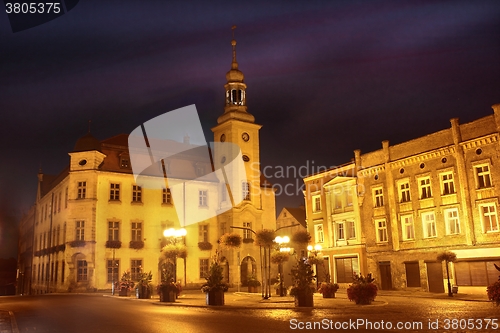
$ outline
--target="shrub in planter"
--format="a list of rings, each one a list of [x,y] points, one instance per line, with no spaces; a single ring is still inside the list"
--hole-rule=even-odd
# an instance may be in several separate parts
[[[353,277],[354,281],[347,289],[347,295],[349,300],[353,301],[357,304],[370,304],[374,300],[377,295],[378,288],[373,282],[374,280],[371,275],[371,273],[364,277],[360,274],[358,276],[355,272]]]
[[[136,249],[140,249],[144,248],[144,241],[130,241],[129,246],[129,248]]]
[[[162,273],[162,282],[158,285],[156,290],[158,295],[160,296],[160,302],[175,302],[175,299],[179,296],[182,289],[181,285],[174,282],[174,278],[172,274],[165,269]]]
[[[75,240],[70,242],[69,241],[69,245],[72,247],[81,247],[85,246],[86,242],[87,241],[81,240]]]
[[[121,248],[121,241],[115,240],[110,240],[106,241],[106,245],[105,243],[106,248]]]
[[[254,293],[258,292],[258,287],[262,285],[255,275],[250,275],[247,279],[248,292],[250,293]]]
[[[307,245],[309,242],[311,238],[311,236],[307,231],[303,230],[298,230],[300,231],[297,231],[292,235],[291,240],[292,242],[303,245]]]
[[[323,298],[335,298],[335,294],[339,288],[339,285],[335,283],[326,282],[322,282],[318,289],[318,290],[323,296]]]
[[[202,292],[206,293],[206,301],[207,305],[224,305],[224,294],[228,289],[228,284],[223,282],[223,268],[220,264],[217,250],[210,267],[207,276],[205,277],[206,283],[202,285],[201,290]]]
[[[271,255],[271,263],[276,264],[281,264],[289,260],[289,253],[285,252],[277,252],[279,251],[275,252]]]
[[[498,307],[500,304],[500,278],[499,281],[496,282],[492,284],[487,287],[487,293],[488,299],[495,303]]]
[[[151,271],[148,273],[140,273],[139,278],[139,280],[135,286],[136,294],[137,298],[145,299],[150,298],[153,290],[153,286],[151,282],[152,280],[152,275]]]
[[[119,292],[119,296],[128,296],[130,295],[130,291],[133,290],[135,284],[132,280],[131,277],[131,273],[129,270],[125,271],[124,271],[120,279],[120,281],[115,282],[115,287]]]
[[[293,286],[290,291],[290,296],[295,296],[295,305],[299,307],[307,306],[312,308],[313,304],[313,294],[315,290],[313,283],[315,279],[314,273],[310,265],[307,260],[299,259],[294,267],[291,272],[293,282]]]

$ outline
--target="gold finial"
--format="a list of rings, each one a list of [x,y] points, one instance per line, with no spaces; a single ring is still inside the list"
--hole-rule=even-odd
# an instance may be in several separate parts
[[[236,25],[233,25],[231,29],[232,29],[232,39],[231,43],[233,51],[232,68],[233,69],[237,69],[238,67],[238,65],[236,59],[236,41],[234,35],[236,27]]]

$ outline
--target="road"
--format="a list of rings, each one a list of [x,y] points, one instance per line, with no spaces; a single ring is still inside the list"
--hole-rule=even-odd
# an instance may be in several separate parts
[[[500,316],[500,309],[487,302],[469,302],[460,300],[393,297],[379,297],[377,306],[334,306],[330,309],[248,309],[184,307],[178,306],[164,306],[141,300],[125,299],[94,294],[87,295],[51,294],[52,295],[8,297],[0,297],[0,311],[13,311],[20,332],[53,333],[87,332],[122,333],[134,332],[219,333],[271,332],[275,333],[298,331],[316,332],[320,331],[385,332],[500,332],[500,326],[495,330],[493,323],[497,323]],[[402,323],[408,327],[397,329],[397,323]],[[433,329],[437,322],[438,330]]]

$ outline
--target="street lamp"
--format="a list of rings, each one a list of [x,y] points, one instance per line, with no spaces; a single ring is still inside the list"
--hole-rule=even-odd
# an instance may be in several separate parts
[[[323,247],[319,244],[317,244],[313,247],[312,245],[308,245],[307,248],[307,250],[313,254],[316,259],[319,252],[321,252],[322,248]],[[315,264],[316,268],[316,275],[318,275],[318,264]],[[316,281],[317,287],[319,287],[319,280],[317,276]]]
[[[278,245],[280,253],[281,252],[290,252],[291,249],[288,247],[281,247],[284,245],[288,244],[290,240],[291,239],[287,236],[282,237],[278,235],[275,239],[275,241]],[[280,290],[280,295],[281,297],[285,296],[285,295],[283,291],[283,264],[281,260],[278,265],[279,272]]]
[[[168,239],[170,244],[174,245],[176,244],[178,239],[184,237],[187,233],[186,229],[182,228],[178,229],[170,228],[165,230],[164,229],[163,235]],[[178,253],[176,253],[173,257],[173,274],[175,283],[177,283],[177,273],[176,275],[177,267],[177,257]],[[184,269],[186,269],[186,265],[184,261]]]

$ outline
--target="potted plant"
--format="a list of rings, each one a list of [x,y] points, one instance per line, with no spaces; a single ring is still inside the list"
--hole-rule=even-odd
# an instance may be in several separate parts
[[[318,289],[318,293],[319,291],[323,296],[323,298],[335,298],[335,294],[339,288],[339,285],[335,283],[327,282],[322,282]]]
[[[370,273],[365,277],[358,275],[354,272],[353,280],[353,284],[350,285],[347,290],[347,295],[349,300],[353,301],[357,304],[365,305],[370,304],[374,300],[377,295],[377,286],[373,283],[374,279]]]
[[[293,286],[290,291],[290,296],[295,296],[295,306],[300,307],[313,307],[313,294],[315,290],[313,283],[315,279],[314,273],[310,265],[307,260],[302,258],[297,261],[297,263],[291,272],[293,284]]]
[[[257,293],[258,291],[258,287],[262,285],[261,284],[257,279],[255,275],[251,275],[247,278],[247,282],[248,292],[251,293]]]
[[[272,280],[274,280],[273,288],[275,289],[277,297],[278,296],[286,296],[287,294],[287,289],[285,285],[283,284],[282,283],[282,278],[281,274],[278,274],[277,278],[273,278]]]
[[[207,276],[205,277],[206,281],[202,286],[201,291],[206,293],[206,305],[224,305],[224,294],[228,289],[228,284],[223,282],[223,268],[220,264],[218,256],[218,251],[216,251],[209,269]]]
[[[180,285],[174,282],[173,274],[167,270],[163,270],[162,273],[161,283],[157,287],[157,292],[160,298],[160,302],[174,302],[179,295],[182,290]]]
[[[152,292],[153,288],[152,282],[152,276],[151,271],[148,273],[140,273],[139,275],[139,279],[135,286],[136,294],[137,298],[144,299],[152,298],[151,297]]]
[[[129,270],[125,271],[122,275],[119,281],[115,282],[115,289],[118,289],[119,293],[119,296],[128,296],[130,295],[130,291],[133,290],[135,284],[132,280],[131,278],[131,274]]]

